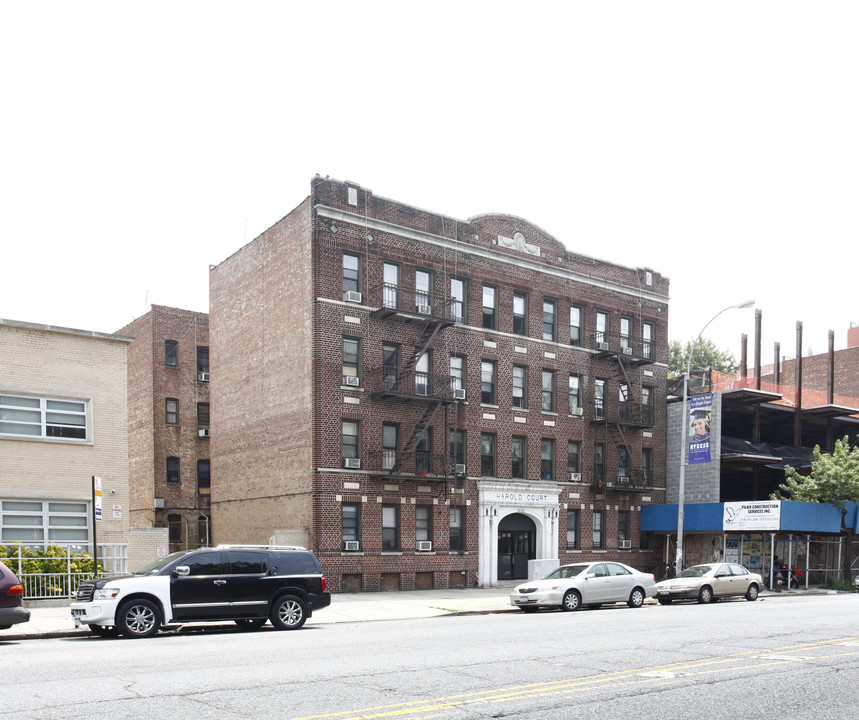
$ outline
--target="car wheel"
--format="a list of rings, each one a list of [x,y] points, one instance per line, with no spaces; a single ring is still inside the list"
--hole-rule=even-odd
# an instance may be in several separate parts
[[[644,591],[640,588],[636,586],[631,593],[627,602],[627,603],[630,608],[639,608],[643,606],[646,597]]]
[[[672,598],[658,598],[658,603],[666,606],[671,604],[673,600]]]
[[[759,591],[758,586],[753,582],[748,588],[745,594],[746,601],[755,601],[758,597]]]
[[[235,620],[236,625],[243,630],[257,630],[263,627],[267,620],[263,617],[258,619],[245,619]]]
[[[581,597],[576,590],[568,590],[563,597],[561,609],[564,611],[575,611],[581,608]]]
[[[698,602],[702,604],[707,604],[713,602],[713,592],[711,586],[705,585],[700,588],[698,596]]]
[[[273,605],[270,615],[270,619],[274,627],[279,630],[289,630],[301,628],[306,621],[307,615],[306,607],[303,602],[296,596],[288,595],[277,599]]]
[[[120,634],[118,628],[114,626],[105,626],[93,624],[89,624],[88,627],[92,633],[101,637],[116,637]]]
[[[126,602],[120,607],[116,618],[118,631],[126,638],[143,638],[152,636],[158,632],[161,624],[161,613],[158,607],[154,602],[142,598]]]

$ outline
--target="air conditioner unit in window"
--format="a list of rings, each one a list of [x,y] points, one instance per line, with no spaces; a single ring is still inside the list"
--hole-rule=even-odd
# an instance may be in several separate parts
[[[632,348],[630,347],[623,347],[622,351],[624,355],[632,355]]]
[[[570,414],[574,416],[582,416],[583,414],[583,408],[581,407],[573,407]]]
[[[619,543],[619,548],[622,549],[630,549],[631,547],[631,540],[620,540]]]
[[[208,428],[199,428],[198,431],[198,437],[205,438],[211,437],[210,436],[210,429]]]
[[[626,486],[630,485],[630,480],[629,476],[619,475],[617,478],[617,486]]]
[[[417,541],[417,551],[432,551],[432,541]]]
[[[421,304],[417,306],[417,313],[427,315],[431,314],[431,306],[429,305]]]
[[[344,376],[345,385],[350,386],[360,386],[360,379],[356,376]]]
[[[608,342],[600,342],[599,345],[599,350],[603,350],[606,351],[610,348]]]
[[[202,372],[202,371],[198,373],[198,380],[202,382],[209,382],[210,378],[210,373],[208,372]]]
[[[458,475],[465,475],[466,473],[466,468],[465,464],[455,464],[455,474]]]
[[[569,474],[569,480],[572,482],[581,482],[581,473],[576,472],[572,472],[570,473]]]
[[[345,541],[344,545],[345,547],[345,551],[357,551],[360,549],[360,545],[359,541]]]
[[[361,460],[358,458],[344,458],[344,466],[347,468],[360,469],[361,465]]]
[[[345,294],[345,300],[349,302],[362,303],[362,293],[355,291],[347,291]]]
[[[466,391],[462,387],[458,389],[454,389],[454,400],[466,400]]]
[[[157,509],[163,509],[165,506],[165,500],[162,498],[154,498],[154,508]]]

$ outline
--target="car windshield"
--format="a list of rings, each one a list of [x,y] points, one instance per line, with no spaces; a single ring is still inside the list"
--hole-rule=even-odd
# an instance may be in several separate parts
[[[565,579],[575,577],[582,573],[589,565],[573,565],[571,566],[563,566],[558,568],[544,577],[544,579]]]
[[[678,577],[683,578],[688,578],[703,577],[713,569],[713,566],[707,565],[697,565],[683,570]]]
[[[186,554],[188,554],[184,551],[179,551],[158,559],[150,564],[145,566],[134,573],[138,575],[157,575],[165,566]]]

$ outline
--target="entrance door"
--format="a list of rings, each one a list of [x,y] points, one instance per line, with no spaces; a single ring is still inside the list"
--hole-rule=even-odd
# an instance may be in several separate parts
[[[528,561],[536,558],[535,547],[536,528],[533,521],[525,515],[519,514],[514,514],[506,517],[499,522],[498,539],[498,580],[526,579],[528,575]]]

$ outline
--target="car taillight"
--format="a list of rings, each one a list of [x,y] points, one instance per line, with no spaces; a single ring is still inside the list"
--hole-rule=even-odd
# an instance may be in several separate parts
[[[325,578],[323,575],[322,580],[322,590],[323,592],[326,591],[327,587],[327,583]]]
[[[14,585],[10,587],[7,594],[10,595],[23,595],[23,586],[20,584]]]

